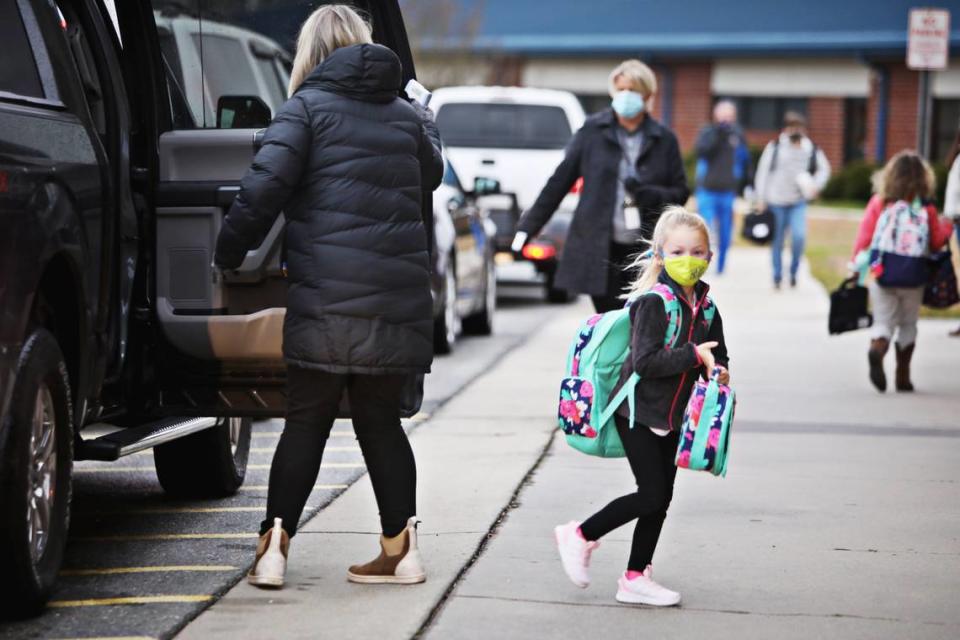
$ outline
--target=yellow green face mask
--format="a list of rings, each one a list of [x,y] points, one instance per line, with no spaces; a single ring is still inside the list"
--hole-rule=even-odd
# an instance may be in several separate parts
[[[673,257],[663,257],[664,267],[668,275],[681,286],[688,287],[692,286],[697,283],[707,270],[709,266],[709,261],[705,259],[693,256],[671,256]]]

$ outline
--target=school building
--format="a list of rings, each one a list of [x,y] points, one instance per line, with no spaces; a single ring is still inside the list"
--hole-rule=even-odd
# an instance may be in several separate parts
[[[904,0],[807,0],[803,2],[736,0],[472,0],[409,1],[404,6],[418,59],[418,72],[426,84],[500,84],[565,89],[578,95],[588,112],[608,106],[607,81],[610,70],[624,58],[637,57],[651,65],[659,79],[653,114],[675,130],[685,151],[691,148],[700,127],[709,120],[714,101],[730,97],[739,105],[739,117],[751,143],[762,145],[776,135],[785,110],[805,112],[811,135],[836,167],[858,158],[880,163],[900,149],[917,147],[919,73],[905,67],[909,11],[914,6],[929,6],[951,10],[950,68],[932,74],[933,115],[931,141],[932,159],[943,161],[960,124],[960,0],[935,0],[930,6]],[[418,5],[429,8],[435,20],[419,20]]]

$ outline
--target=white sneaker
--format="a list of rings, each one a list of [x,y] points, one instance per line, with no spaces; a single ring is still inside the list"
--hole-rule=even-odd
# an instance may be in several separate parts
[[[282,518],[275,518],[273,528],[259,538],[255,563],[248,575],[248,582],[253,585],[264,588],[279,588],[283,586],[289,545],[289,538],[286,532],[282,527]]]
[[[599,546],[599,542],[585,540],[578,531],[581,523],[576,521],[571,521],[564,525],[558,525],[554,530],[558,549],[564,570],[571,581],[580,588],[586,588],[591,583],[588,571],[592,551]]]
[[[677,592],[669,590],[652,580],[652,569],[649,564],[642,575],[629,581],[624,572],[618,580],[618,590],[616,594],[616,600],[623,603],[652,605],[653,606],[674,606],[680,603],[681,595]]]

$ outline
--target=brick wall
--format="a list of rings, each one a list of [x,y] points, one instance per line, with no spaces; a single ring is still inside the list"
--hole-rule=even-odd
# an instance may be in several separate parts
[[[710,121],[712,105],[711,84],[712,64],[708,62],[701,63],[679,63],[671,65],[673,86],[672,128],[677,135],[683,154],[693,149],[697,134],[701,127]]]
[[[915,149],[917,144],[917,111],[919,95],[919,74],[910,70],[902,63],[884,65],[889,72],[887,124],[886,131],[887,136],[885,159],[904,149]],[[867,115],[868,121],[866,147],[866,157],[870,162],[875,160],[876,150],[877,118],[879,106],[879,73],[871,76],[870,95],[868,99]]]
[[[843,165],[844,155],[844,99],[840,97],[810,97],[808,101],[807,111],[808,133],[811,138],[822,150],[833,168],[838,168]]]

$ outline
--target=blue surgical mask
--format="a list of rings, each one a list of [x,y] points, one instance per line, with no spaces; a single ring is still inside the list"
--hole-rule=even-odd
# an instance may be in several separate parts
[[[638,93],[628,90],[624,90],[616,93],[613,97],[612,102],[612,106],[616,113],[625,118],[634,118],[644,110],[644,97]]]

